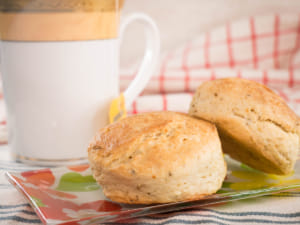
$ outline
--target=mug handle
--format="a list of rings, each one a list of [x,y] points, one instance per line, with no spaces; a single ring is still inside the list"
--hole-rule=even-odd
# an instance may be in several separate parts
[[[122,23],[120,27],[120,34],[122,38],[124,32],[128,25],[134,21],[141,22],[144,26],[144,30],[146,38],[146,47],[142,62],[136,76],[129,86],[124,92],[123,95],[124,95],[126,108],[128,108],[143,90],[153,74],[156,66],[157,66],[160,49],[160,40],[159,31],[154,21],[150,17],[145,14],[141,13],[134,13],[125,18]]]

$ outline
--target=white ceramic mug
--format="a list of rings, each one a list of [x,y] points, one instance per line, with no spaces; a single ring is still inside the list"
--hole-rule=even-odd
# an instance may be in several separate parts
[[[13,155],[17,160],[33,164],[52,165],[67,164],[85,162],[87,157],[86,148],[89,141],[98,129],[108,124],[108,111],[111,100],[119,95],[119,50],[120,38],[126,27],[133,21],[138,21],[144,23],[146,38],[146,51],[140,69],[132,83],[124,93],[127,107],[140,94],[152,74],[157,63],[159,51],[159,33],[155,24],[148,16],[138,13],[130,16],[123,20],[119,30],[115,37],[108,38],[84,40],[86,38],[81,36],[80,40],[36,40],[21,40],[25,37],[18,37],[14,40],[1,40],[0,44],[1,56],[0,66],[4,85],[4,95],[7,106],[7,115],[9,130],[9,142]]]

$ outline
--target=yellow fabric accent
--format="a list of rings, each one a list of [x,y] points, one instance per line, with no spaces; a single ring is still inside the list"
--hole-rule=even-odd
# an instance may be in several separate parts
[[[125,117],[126,117],[127,114],[125,104],[125,99],[123,93],[121,93],[120,96],[112,100],[110,107],[109,114],[109,122],[112,123],[117,121]]]

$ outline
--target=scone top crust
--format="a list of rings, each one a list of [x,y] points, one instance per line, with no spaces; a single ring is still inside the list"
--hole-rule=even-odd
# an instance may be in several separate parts
[[[290,173],[294,166],[299,148],[300,125],[298,116],[287,106],[283,99],[278,96],[271,90],[263,85],[253,81],[237,78],[226,78],[205,82],[199,86],[194,96],[190,106],[189,114],[193,116],[207,120],[216,124],[221,139],[223,150],[234,158],[255,168],[269,173],[284,174]]]
[[[190,108],[190,113],[197,111],[196,104],[201,101],[201,105],[207,104],[209,110],[209,105],[213,105],[215,108],[214,114],[224,115],[226,113],[232,113],[238,116],[242,116],[250,119],[257,116],[259,114],[259,120],[267,120],[275,123],[287,132],[291,132],[300,134],[300,125],[298,116],[288,107],[282,98],[281,98],[271,90],[262,84],[249,80],[238,78],[226,78],[205,82],[200,85],[195,94],[194,99],[197,99],[197,102],[193,101]],[[205,111],[204,107],[203,111]]]
[[[198,144],[205,146],[211,139],[217,137],[217,132],[215,126],[211,123],[193,118],[184,114],[172,112],[153,112],[132,116],[104,128],[98,132],[88,147],[89,157],[93,157],[92,161],[97,161],[98,165],[104,168],[108,168],[119,167],[120,163],[124,164],[124,174],[133,172],[127,168],[135,167],[135,173],[144,174],[149,174],[149,172],[154,174],[163,173],[172,169],[165,166],[168,162],[172,162],[173,167],[184,165],[186,162],[185,158],[193,157],[194,153],[199,151],[199,147],[194,145],[194,141]],[[172,148],[172,154],[167,150]],[[156,167],[158,171],[153,171]],[[183,144],[186,147],[182,148]]]

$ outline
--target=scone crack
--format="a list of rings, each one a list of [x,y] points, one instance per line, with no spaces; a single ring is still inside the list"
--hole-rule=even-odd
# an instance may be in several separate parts
[[[285,127],[278,123],[270,119],[266,119],[264,120],[259,120],[259,121],[272,123],[273,125],[280,129],[284,132],[293,134],[297,134],[296,132],[290,131],[285,128]]]
[[[261,116],[258,115],[255,110],[251,110],[251,111],[255,116],[255,120],[249,117],[246,117],[241,113],[236,112],[238,111],[232,110],[232,114],[235,116],[245,120],[248,122],[254,122],[252,123],[259,122],[265,122],[273,124],[275,126],[282,131],[286,133],[294,134],[298,134],[297,133],[296,131],[291,131],[287,129],[282,125],[273,120],[268,118],[269,119],[262,119]]]
[[[103,150],[104,148],[104,147],[97,145],[95,145],[95,147],[94,145],[92,149],[95,150]]]

